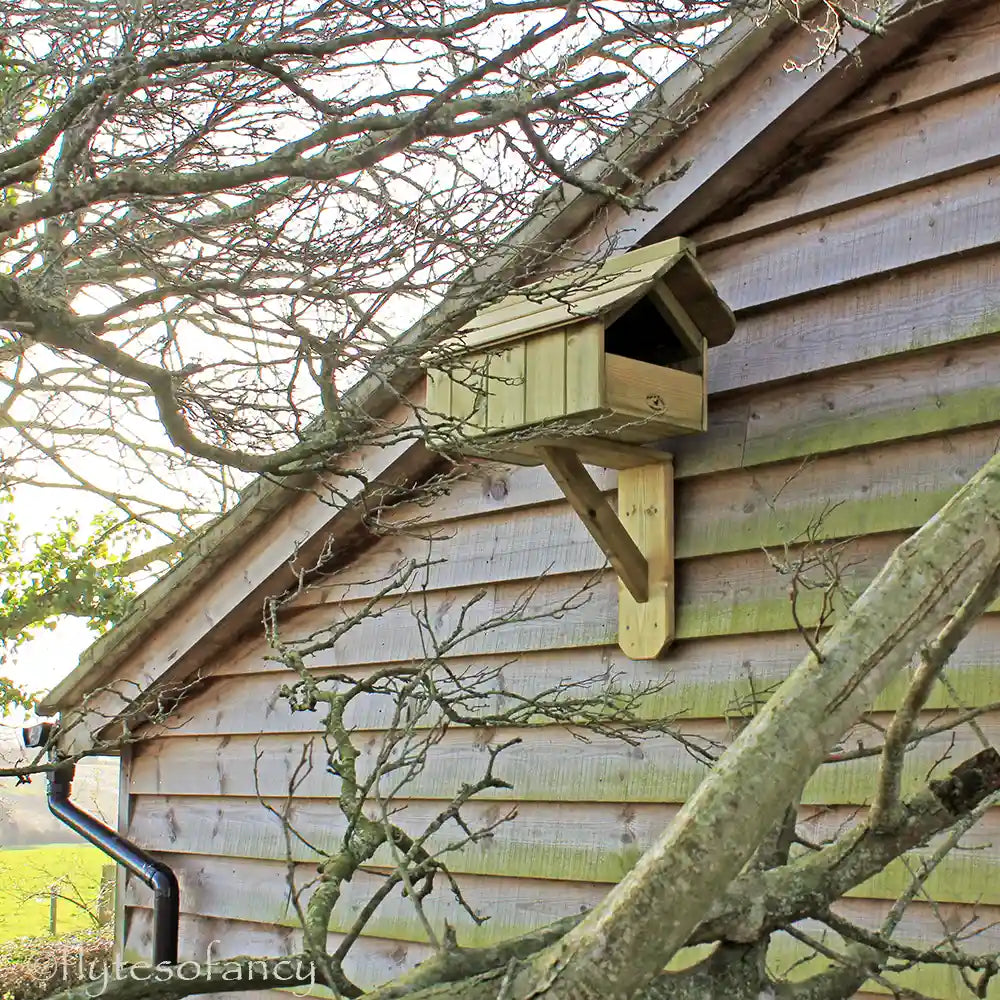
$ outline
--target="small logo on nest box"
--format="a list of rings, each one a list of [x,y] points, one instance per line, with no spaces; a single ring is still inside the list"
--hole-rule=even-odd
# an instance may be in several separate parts
[[[665,400],[660,394],[649,394],[646,398],[647,405],[654,413],[662,413],[665,409]]]

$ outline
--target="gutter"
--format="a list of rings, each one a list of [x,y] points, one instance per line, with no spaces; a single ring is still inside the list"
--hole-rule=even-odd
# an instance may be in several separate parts
[[[134,874],[153,890],[153,965],[176,965],[178,956],[179,905],[180,893],[176,877],[171,869],[94,817],[83,811],[69,800],[76,766],[70,762],[56,768],[49,773],[47,801],[52,814],[105,854]]]

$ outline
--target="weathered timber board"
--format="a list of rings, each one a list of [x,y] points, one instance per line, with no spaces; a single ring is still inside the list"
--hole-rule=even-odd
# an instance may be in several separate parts
[[[462,782],[479,780],[483,772],[485,749],[490,740],[520,738],[522,742],[505,750],[495,771],[515,788],[490,790],[482,798],[499,801],[683,802],[704,776],[706,765],[694,759],[680,742],[669,736],[649,737],[638,747],[594,734],[585,743],[558,727],[539,727],[494,731],[450,729],[427,754],[428,767],[406,787],[406,797],[449,800]],[[300,735],[267,734],[257,737],[176,737],[146,742],[130,773],[129,795],[202,795],[283,796],[309,742]],[[873,757],[830,764],[822,768],[807,786],[804,801],[809,805],[858,805],[870,801],[879,759]],[[947,732],[926,738],[908,755],[905,784],[911,788],[926,781],[928,771],[951,746],[951,761],[960,761],[982,749],[977,736],[965,726],[956,729],[954,747]],[[321,769],[322,745],[314,746],[314,768],[302,776],[297,793],[307,797],[337,796],[340,781]],[[729,737],[729,726],[722,722],[686,722],[677,727],[695,745],[719,749]],[[359,744],[359,773],[367,773],[382,746],[381,735],[376,732]],[[981,727],[994,742],[1000,734],[1000,722],[992,715],[982,717]],[[878,746],[870,731],[858,731],[852,739]],[[255,745],[263,752],[259,762],[254,759]]]
[[[829,288],[821,293],[742,317],[733,340],[709,353],[709,392],[720,393],[790,378],[951,343],[958,350],[961,343],[1000,331],[1000,254],[993,250],[961,259],[940,261],[934,266],[881,276],[840,288]],[[742,280],[734,269],[733,280]],[[755,284],[762,274],[752,276]],[[767,261],[757,260],[766,269]]]
[[[609,676],[625,688],[670,681],[660,693],[647,695],[648,710],[663,715],[713,719],[726,717],[750,692],[771,690],[801,659],[807,647],[799,635],[793,631],[699,638],[678,642],[661,661],[631,661],[615,645],[523,653],[515,658],[501,654],[453,658],[448,666],[454,671],[499,670],[509,690],[533,690],[563,679],[578,683]],[[273,672],[262,658],[263,642],[246,650],[241,659],[217,663],[207,690],[191,699],[183,720],[174,720],[172,731],[192,735],[254,733],[266,728],[271,731],[308,731],[312,725],[308,713],[288,714],[274,693],[293,676],[287,671]],[[991,614],[978,621],[949,662],[950,677],[958,693],[959,705],[986,705],[996,698],[996,674],[1000,661],[1000,617]],[[909,676],[905,671],[874,704],[878,710],[889,710],[897,705]],[[940,684],[933,690],[927,704],[932,709],[956,707],[952,698]],[[360,679],[381,666],[377,663],[346,668],[345,672]],[[169,735],[153,729],[147,735]],[[327,671],[316,669],[321,678]]]
[[[705,228],[693,235],[701,254],[758,234],[849,208],[964,173],[970,173],[994,165],[1000,158],[1000,81],[925,107],[894,114],[843,140],[819,157],[815,166],[771,196],[752,205],[733,220]]]
[[[599,883],[494,878],[468,875],[459,878],[465,898],[479,912],[492,914],[487,924],[477,928],[444,883],[428,899],[426,908],[455,926],[461,946],[480,946],[530,930],[595,904],[608,889]],[[285,863],[170,854],[164,856],[180,880],[182,908],[186,913],[230,919],[252,914],[259,923],[297,926],[297,918],[289,903]],[[413,906],[397,890],[387,898],[366,929],[371,936],[406,941],[427,941]],[[361,907],[382,882],[382,876],[359,871],[344,888],[341,900],[332,917],[330,929],[336,933],[348,933]],[[297,866],[296,883],[307,899],[315,879],[315,865]],[[141,902],[143,887],[137,886],[126,893],[128,904]]]
[[[699,258],[723,299],[737,313],[938,260],[997,246],[1000,238],[1000,168],[991,167],[807,222],[801,223],[706,253]]]
[[[860,93],[841,108],[825,116],[804,134],[799,140],[807,144],[849,129],[856,129],[879,119],[939,100],[946,96],[985,84],[1000,77],[1000,10],[988,0],[952,26],[935,35],[921,50],[901,60],[866,86]]]
[[[490,838],[448,854],[448,867],[456,873],[608,883],[618,882],[677,813],[678,804],[621,803],[472,802],[462,812],[471,829],[492,827]],[[183,854],[273,860],[285,858],[285,837],[280,821],[256,799],[234,797],[134,796],[134,816],[127,834],[141,846]],[[929,889],[938,901],[1000,904],[1000,810],[993,810],[962,841],[962,851],[945,860],[934,875]],[[288,817],[302,840],[292,840],[293,860],[304,863],[315,861],[316,854],[301,841],[335,851],[347,824],[333,800],[301,799],[294,804]],[[806,807],[800,811],[800,831],[814,843],[833,837],[864,817],[864,811],[846,806],[821,809]],[[394,821],[416,837],[440,811],[443,803],[413,800],[395,815]],[[857,895],[889,898],[906,884],[907,872],[898,864],[856,890]],[[440,849],[459,840],[458,828],[446,827],[428,843]],[[390,851],[381,849],[372,860],[373,867],[391,868],[394,863]],[[282,799],[267,801],[279,813],[285,807]],[[931,853],[934,844],[915,853],[914,858]]]
[[[899,939],[925,943],[924,948],[939,946],[948,937],[945,927],[952,933],[961,926],[963,945],[971,953],[995,953],[997,946],[995,939],[996,929],[985,926],[992,916],[991,908],[983,907],[981,915],[973,906],[947,904],[937,908],[924,903],[908,909],[899,926]],[[970,995],[957,971],[948,967],[925,965],[888,977],[902,986],[918,990],[920,996],[932,996],[947,1000],[956,1000]],[[792,978],[804,978],[829,967],[829,958],[816,956],[805,964],[800,964],[804,946],[780,933],[774,938],[768,954],[768,964],[778,972],[795,967]],[[857,925],[876,932],[887,915],[890,903],[875,900],[849,899],[836,904],[837,912]],[[824,928],[818,921],[806,920],[797,925],[817,940],[822,940]],[[869,982],[867,988],[883,994],[890,993],[883,985]],[[988,1000],[996,1000],[1000,993],[991,986],[987,994]],[[833,937],[826,943],[831,944],[839,940]]]
[[[204,962],[213,942],[212,954],[217,957],[272,956],[298,953],[302,947],[301,932],[290,926],[270,924],[244,919],[224,919],[184,912],[181,916],[179,950],[182,959]],[[382,939],[367,936],[358,940],[345,964],[345,971],[360,985],[373,986],[394,978],[431,956],[431,948],[421,943]],[[129,905],[129,932],[125,942],[125,954],[129,961],[148,961],[152,946],[152,915],[140,888],[133,886],[130,892],[132,900],[141,901],[141,905]],[[280,1000],[289,994],[272,991],[251,991],[237,994],[242,998],[265,996],[273,1000]],[[343,936],[332,932],[328,938],[328,947],[334,951]],[[214,995],[231,999],[233,993]]]

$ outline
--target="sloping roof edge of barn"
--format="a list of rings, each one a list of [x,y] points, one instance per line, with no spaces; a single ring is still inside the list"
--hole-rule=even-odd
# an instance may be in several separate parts
[[[838,105],[919,38],[955,4],[946,0],[922,8],[919,0],[895,0],[897,13],[914,12],[883,37],[848,30],[841,51],[810,71],[791,73],[777,81],[741,134],[705,137],[706,153],[689,164],[679,178],[655,188],[649,199],[656,212],[629,218],[623,245],[637,245],[667,236],[683,234],[747,188],[775,164],[790,141],[820,116]],[[248,487],[237,506],[212,525],[166,575],[140,595],[126,619],[82,653],[77,666],[41,700],[39,712],[45,715],[82,711],[85,698],[103,685],[202,589],[240,559],[248,542],[266,532],[280,515],[303,499],[305,482],[278,483],[261,476]],[[780,12],[763,19],[739,18],[704,49],[699,67],[689,61],[666,79],[650,101],[665,111],[662,121],[694,107],[705,107],[727,90],[760,55],[790,31],[791,22]],[[172,650],[163,662],[140,671],[141,681],[132,681],[131,697],[170,674],[174,679],[200,664],[188,654],[212,632],[235,633],[260,617],[259,591],[287,565],[288,549],[275,544],[270,575],[256,586],[247,578],[247,592],[221,615],[206,614],[186,648]],[[558,184],[542,202],[539,212],[516,234],[521,247],[565,241],[580,232],[604,205],[594,196]],[[623,135],[593,156],[585,167],[597,181],[622,162],[637,172],[655,157],[661,160],[681,134],[697,132],[700,115],[681,133],[676,129],[664,145],[651,145],[649,133]],[[354,403],[375,416],[386,412],[397,398],[421,377],[411,368],[392,386],[370,377],[353,388]],[[419,442],[410,442],[401,453],[388,456],[383,475],[394,469],[407,476],[434,460]],[[111,722],[103,713],[98,724],[77,728],[65,750],[81,750],[93,735]],[[327,532],[350,512],[328,513],[327,520],[311,529],[311,537]],[[427,326],[420,322],[404,335],[404,341],[418,342]],[[639,110],[648,116],[649,103]]]

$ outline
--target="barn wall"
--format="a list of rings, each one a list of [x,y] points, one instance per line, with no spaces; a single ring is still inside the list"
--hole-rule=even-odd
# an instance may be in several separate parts
[[[431,620],[445,631],[479,587],[488,586],[472,617],[501,613],[535,585],[534,607],[562,608],[562,615],[498,627],[455,650],[455,663],[503,664],[508,686],[537,690],[563,677],[585,678],[613,669],[639,682],[672,678],[653,707],[685,714],[684,732],[708,740],[727,740],[735,700],[780,678],[804,651],[790,614],[787,579],[776,574],[761,546],[780,547],[811,526],[825,540],[853,538],[845,581],[861,588],[900,539],[930,516],[997,448],[1000,436],[1000,13],[993,4],[935,39],[803,136],[779,174],[765,180],[731,218],[714,220],[697,234],[701,261],[741,320],[735,340],[710,354],[710,431],[676,442],[679,642],[657,663],[632,663],[616,648],[617,588],[596,547],[542,470],[478,466],[435,505],[394,512],[401,534],[384,539],[340,579],[304,594],[286,627],[302,635],[358,611],[402,558],[426,558],[428,541],[404,530],[416,517],[437,536],[424,590]],[[295,916],[287,909],[285,846],[278,824],[257,798],[279,804],[314,719],[290,714],[274,693],[284,678],[265,662],[263,643],[253,637],[213,661],[204,691],[186,703],[182,721],[136,745],[127,774],[129,833],[175,865],[184,898],[183,948],[198,956],[214,938],[230,953],[271,953],[296,947]],[[468,898],[493,919],[477,928],[442,894],[437,904],[470,946],[506,937],[591,904],[624,873],[697,783],[703,768],[670,738],[650,740],[637,749],[599,738],[583,744],[556,728],[525,730],[500,767],[514,790],[494,793],[470,810],[485,823],[518,809],[486,846],[463,851],[453,863]],[[941,908],[914,905],[899,935],[927,945],[941,939],[940,918],[954,927],[976,912],[987,925],[1000,919],[1000,815],[992,815],[972,836],[975,852],[953,854],[930,881]],[[356,670],[421,656],[410,608],[383,600],[385,614],[352,630],[314,665]],[[365,983],[387,979],[427,955],[422,929],[404,900],[392,900],[370,926],[352,970]],[[464,781],[479,776],[485,733],[455,729],[434,750],[433,764],[412,784],[404,825],[426,819]],[[861,761],[826,768],[808,787],[802,816],[814,833],[836,829],[870,799],[873,764]],[[952,676],[962,705],[993,701],[1000,658],[1000,614],[981,621],[956,657]],[[320,843],[333,843],[342,824],[328,800],[337,790],[333,777],[313,771],[301,788],[295,824]],[[876,922],[907,875],[895,867],[856,892],[844,908],[860,922]],[[126,888],[126,952],[148,951],[149,917],[144,889]],[[369,874],[352,882],[332,931],[342,933],[378,877]],[[910,778],[918,782],[949,748],[944,735],[914,752]],[[921,989],[942,998],[961,995],[945,969],[920,975]],[[976,734],[963,728],[949,756],[955,762],[980,749]],[[375,736],[383,720],[374,706],[360,706],[354,721]],[[981,722],[989,740],[1000,738],[1000,713]],[[291,860],[307,878],[309,854],[297,846]],[[1000,929],[983,935],[983,947],[1000,949]],[[816,608],[807,594],[800,611],[807,621]],[[613,491],[615,473],[601,472],[600,483]],[[932,710],[953,704],[938,691]],[[877,708],[889,709],[898,687]]]

